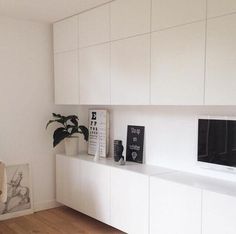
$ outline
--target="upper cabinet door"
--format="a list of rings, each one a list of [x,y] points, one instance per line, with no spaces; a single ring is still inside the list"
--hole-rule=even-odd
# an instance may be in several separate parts
[[[208,0],[208,5],[207,10],[208,8],[207,16],[210,17],[214,17],[222,15],[229,14],[235,12],[236,12],[236,1],[234,0]]]
[[[207,43],[207,60],[206,69],[205,100],[206,105],[236,105],[236,28],[235,24],[236,20],[236,14],[209,20],[208,22]]]
[[[53,24],[54,52],[55,53],[73,50],[77,49],[78,45],[77,46],[78,40],[78,34],[77,27],[78,29],[77,22],[77,16],[73,16],[73,17],[57,22]]]
[[[107,3],[107,5],[102,6],[89,11],[83,13],[79,15],[79,46],[80,48],[101,43],[108,42],[110,39],[110,7]]]
[[[55,86],[55,104],[79,104],[79,92],[78,71],[77,50],[73,51],[71,51],[62,53],[58,53],[54,55],[54,66]]]
[[[196,23],[170,29],[153,33],[152,38],[151,83],[151,104],[170,105],[202,105],[204,96],[204,69],[205,47],[205,23],[203,22]]]
[[[86,48],[80,49],[79,54],[79,64],[80,70],[79,68],[80,80],[80,104],[110,104],[110,44],[106,43],[106,44],[99,45]]]
[[[150,31],[150,11],[151,7],[150,6],[150,1],[152,0],[116,0],[118,1],[113,1],[111,4],[111,39],[114,40],[122,38],[129,37],[134,35],[146,33]]]
[[[179,1],[173,0],[152,0],[152,29],[153,31],[175,26],[192,22],[200,20],[205,19],[206,15],[206,0],[177,0]]]
[[[123,40],[112,42],[111,47],[111,104],[115,104],[120,105],[124,104],[131,105],[142,105],[149,104],[149,96],[150,74],[150,35],[143,35],[145,36],[140,36]]]

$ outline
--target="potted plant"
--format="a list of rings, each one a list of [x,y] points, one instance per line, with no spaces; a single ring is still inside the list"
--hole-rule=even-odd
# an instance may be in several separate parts
[[[55,122],[61,124],[62,126],[57,128],[54,132],[53,137],[53,147],[57,146],[60,142],[64,140],[65,142],[65,149],[66,155],[76,155],[78,151],[78,134],[82,134],[83,135],[85,140],[88,141],[88,135],[89,135],[87,127],[78,124],[79,118],[78,120],[78,116],[74,115],[65,116],[58,114],[52,113],[52,115],[54,119],[50,120],[49,121],[46,126],[46,130],[50,124]]]

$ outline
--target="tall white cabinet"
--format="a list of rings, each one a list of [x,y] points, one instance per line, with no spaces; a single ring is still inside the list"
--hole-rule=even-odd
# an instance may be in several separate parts
[[[152,40],[151,79],[151,104],[170,105],[202,105],[204,101],[203,99],[204,95],[204,82],[205,36],[205,22],[200,22],[196,23],[174,28],[153,33],[152,36]]]
[[[105,44],[93,46],[85,48],[81,48],[79,52],[79,67],[80,67],[79,71],[80,81],[80,104],[87,104],[106,105],[110,104],[110,43],[105,43]]]
[[[222,16],[228,14],[236,13],[236,1],[234,0],[223,0],[225,1],[219,0],[207,0],[207,5],[208,10],[207,14],[208,18],[216,17],[218,16]]]
[[[83,13],[78,15],[79,36],[79,48],[82,48],[111,41],[110,40],[110,7],[107,3],[107,5],[102,6]]]
[[[55,95],[55,104],[79,104],[79,88],[78,65],[78,52],[77,54],[78,43],[77,17],[77,15],[72,17],[58,22],[53,25],[54,43],[54,73]]]
[[[110,104],[110,36],[110,5],[105,5],[86,12],[79,15],[79,70],[80,86],[79,90],[80,96],[80,104],[85,104],[102,105],[106,105]]]
[[[116,0],[64,20],[54,23],[54,64],[55,86],[55,104],[109,105],[236,105],[235,91],[236,87],[235,75],[236,57],[236,48],[235,44],[236,36],[236,4],[234,0],[164,0]]]
[[[206,80],[205,87],[206,91],[205,104],[208,105],[234,105],[236,102],[236,61],[236,23],[236,14],[212,19],[208,20],[207,40],[206,63]]]
[[[111,40],[115,40],[129,37],[146,33],[150,32],[150,30],[151,0],[120,0],[116,1],[112,1],[111,4]]]
[[[73,51],[70,51],[59,53],[54,54],[54,66],[55,88],[55,103],[58,104],[79,104],[79,96],[78,89],[79,85],[78,74],[78,58],[77,51],[71,50]]]
[[[77,29],[78,25],[78,21],[77,23],[78,17],[76,16],[72,16],[74,17],[71,17],[61,21],[59,21],[53,24],[53,34],[54,42],[53,40],[54,53],[60,53],[75,50],[78,48],[78,31]]]
[[[165,1],[161,0],[152,0],[152,31],[154,31],[168,28],[189,23],[192,23],[200,20],[204,20],[206,17],[206,0],[166,0]]]
[[[149,93],[150,75],[149,71],[150,65],[150,35],[145,35],[143,36],[139,36],[123,40],[116,41],[111,43],[111,104],[116,104],[120,105],[125,104],[130,105],[134,104],[138,105],[142,105],[149,104]]]

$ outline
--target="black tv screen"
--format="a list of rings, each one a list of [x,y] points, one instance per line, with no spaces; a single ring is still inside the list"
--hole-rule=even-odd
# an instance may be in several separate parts
[[[236,167],[236,121],[234,120],[207,119],[199,119],[198,122],[198,161],[215,164],[233,167]]]

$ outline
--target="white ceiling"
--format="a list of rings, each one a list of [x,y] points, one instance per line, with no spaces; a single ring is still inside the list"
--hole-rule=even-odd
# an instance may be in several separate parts
[[[0,0],[0,15],[23,19],[40,21],[49,22],[54,22],[67,17],[78,13],[85,10],[95,7],[104,3],[110,2],[112,0]]]

